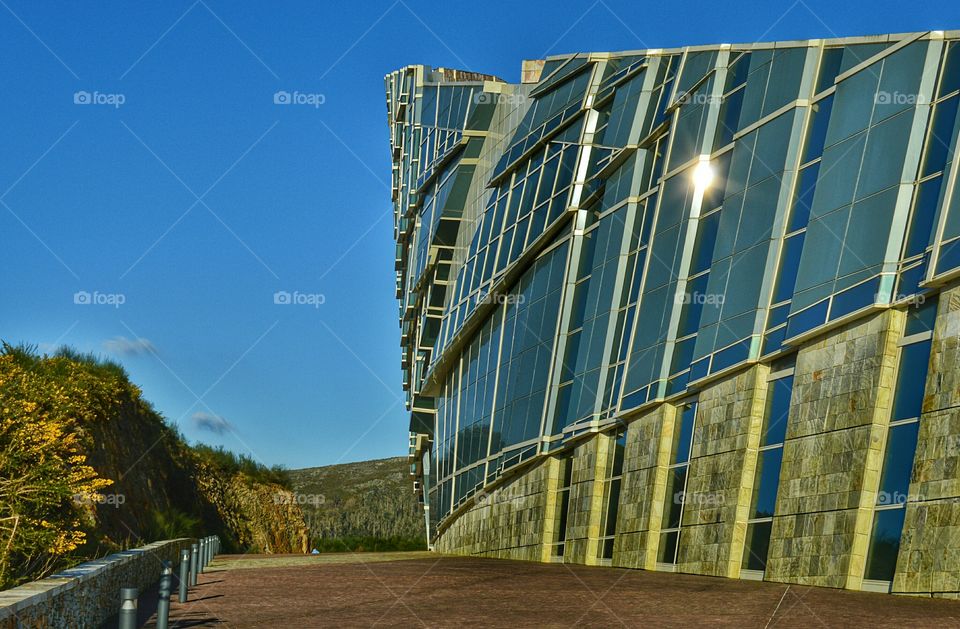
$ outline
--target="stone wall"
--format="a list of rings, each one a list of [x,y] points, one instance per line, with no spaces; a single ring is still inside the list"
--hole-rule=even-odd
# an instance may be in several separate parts
[[[441,532],[435,544],[435,549],[443,553],[529,560],[539,560],[543,559],[544,525],[548,492],[548,479],[553,466],[549,458],[519,471],[517,475],[494,490],[479,496],[470,508],[455,518],[448,528]]]
[[[739,577],[754,481],[767,387],[768,366],[757,365],[747,371],[708,387],[700,394],[695,425],[682,520],[682,533],[678,559],[678,571],[705,575]]]
[[[931,361],[926,383],[915,458],[893,591],[900,593],[926,593],[960,599],[960,286],[941,292],[931,351]]]
[[[774,521],[772,528],[766,574],[766,580],[843,588],[859,589],[863,574],[889,417],[899,337],[903,327],[903,314],[890,309],[827,334],[798,352]]]
[[[176,575],[181,549],[188,548],[195,540],[187,538],[157,542],[140,548],[114,554],[98,560],[87,562],[49,577],[8,590],[0,592],[0,629],[19,629],[26,626],[32,629],[65,628],[76,629],[97,628],[120,609],[120,588],[135,587],[142,591],[158,582],[161,574],[161,560],[171,560]]]

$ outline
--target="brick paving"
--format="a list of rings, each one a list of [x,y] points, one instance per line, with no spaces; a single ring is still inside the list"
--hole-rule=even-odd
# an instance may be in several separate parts
[[[454,627],[471,626],[502,627],[641,626],[645,627],[704,626],[757,627],[960,627],[960,602],[885,595],[657,572],[434,555],[423,553],[386,553],[377,555],[265,556],[220,556],[210,566],[184,606],[174,602],[171,609],[171,627]]]

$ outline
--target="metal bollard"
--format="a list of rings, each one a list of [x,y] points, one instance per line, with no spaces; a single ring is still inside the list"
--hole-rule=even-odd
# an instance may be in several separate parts
[[[191,552],[187,549],[182,549],[180,557],[180,569],[179,573],[180,577],[179,584],[179,603],[186,603],[188,598],[189,567]]]
[[[136,629],[137,623],[138,590],[135,588],[121,588],[120,594],[121,604],[119,614],[119,629]]]
[[[171,562],[167,560],[162,560],[163,567],[159,587],[156,628],[159,629],[168,629],[168,625],[173,572]]]
[[[204,572],[205,564],[206,566],[206,558],[207,542],[205,538],[201,538],[200,542],[199,551],[199,558],[198,567],[200,573]]]
[[[190,586],[197,586],[197,577],[199,554],[199,548],[198,544],[194,543],[191,546],[190,571]]]

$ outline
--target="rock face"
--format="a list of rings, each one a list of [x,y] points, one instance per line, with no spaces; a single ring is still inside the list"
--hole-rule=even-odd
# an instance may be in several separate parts
[[[23,480],[34,492],[0,493],[0,532],[8,543],[0,549],[0,588],[14,586],[89,559],[158,540],[219,534],[225,552],[306,552],[307,529],[302,510],[294,498],[282,469],[269,469],[248,458],[204,446],[190,446],[143,397],[120,366],[64,350],[55,356],[40,356],[28,349],[4,345],[0,351],[0,409],[4,409],[0,442],[0,476]]]
[[[307,553],[307,531],[303,511],[293,498],[293,493],[278,485],[245,482],[240,474],[224,480],[218,476],[215,469],[204,464],[198,476],[198,486],[202,495],[217,509],[217,513],[234,536],[238,547],[268,553]]]
[[[203,452],[191,448],[149,408],[124,408],[119,417],[92,425],[88,459],[100,476],[114,481],[104,494],[120,496],[122,504],[99,504],[94,507],[95,532],[107,548],[127,546],[137,540],[147,542],[181,536],[222,535],[225,551],[291,553],[306,552],[306,526],[302,510],[287,487],[273,482],[267,482],[243,472],[224,469],[204,457]]]
[[[424,518],[415,500],[409,475],[409,465],[405,457],[392,458],[289,471],[296,502],[303,510],[309,527],[312,546],[326,540],[352,538],[366,538],[372,540],[393,540],[425,545]]]

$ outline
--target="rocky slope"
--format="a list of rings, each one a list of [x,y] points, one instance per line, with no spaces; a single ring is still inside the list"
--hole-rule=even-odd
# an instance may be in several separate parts
[[[307,526],[282,470],[269,469],[231,453],[204,447],[193,447],[150,406],[120,366],[65,350],[53,356],[39,356],[29,348],[4,346],[0,350],[0,536],[0,589],[42,576],[67,565],[160,539],[219,534],[227,551],[306,552]]]
[[[288,472],[297,501],[303,509],[309,529],[311,546],[332,550],[341,549],[337,542],[347,550],[367,549],[418,548],[425,546],[423,515],[416,503],[409,474],[409,465],[405,456],[361,462],[294,470]]]

